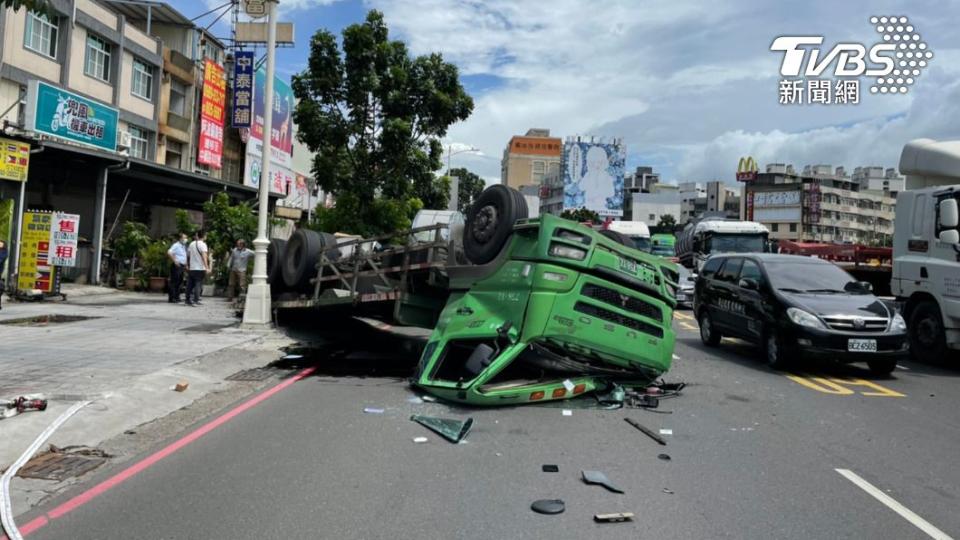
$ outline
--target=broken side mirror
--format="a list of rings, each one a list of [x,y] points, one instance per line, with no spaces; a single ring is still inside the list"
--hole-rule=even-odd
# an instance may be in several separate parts
[[[744,278],[739,280],[739,287],[744,289],[757,291],[759,289],[759,285],[758,281],[752,278]]]

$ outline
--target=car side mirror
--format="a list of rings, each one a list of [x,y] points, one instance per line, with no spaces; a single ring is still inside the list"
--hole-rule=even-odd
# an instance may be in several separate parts
[[[939,225],[941,229],[957,229],[960,224],[960,216],[958,216],[958,204],[957,200],[953,198],[949,198],[941,201],[939,204]]]
[[[871,283],[866,281],[862,281],[858,282],[858,284],[862,289],[866,291],[871,292],[873,291],[873,287]]]
[[[759,284],[756,279],[748,278],[741,278],[738,284],[740,288],[751,290],[759,290]]]

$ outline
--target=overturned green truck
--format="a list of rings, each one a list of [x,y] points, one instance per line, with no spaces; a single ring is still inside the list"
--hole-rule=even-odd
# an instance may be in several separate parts
[[[378,239],[357,239],[345,242],[310,231],[299,231],[286,246],[274,246],[270,275],[274,284],[283,273],[284,285],[276,288],[274,307],[280,317],[287,310],[328,310],[432,329],[411,383],[440,398],[472,405],[505,405],[565,399],[608,388],[614,382],[629,386],[649,383],[670,368],[675,339],[672,324],[677,276],[675,265],[632,248],[630,240],[550,215],[529,219],[523,197],[506,186],[492,186],[474,203],[463,225],[440,223],[407,231],[405,245],[376,249]],[[309,278],[287,271],[315,267]]]

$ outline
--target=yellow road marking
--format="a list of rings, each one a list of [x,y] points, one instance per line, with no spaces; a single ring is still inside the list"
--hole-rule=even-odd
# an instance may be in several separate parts
[[[793,374],[786,375],[786,377],[795,382],[805,387],[822,393],[834,395],[854,395],[856,392],[847,387],[866,387],[873,391],[860,391],[859,393],[864,396],[875,397],[906,397],[906,395],[882,386],[873,382],[862,379],[834,378],[815,377],[811,376],[807,377]]]
[[[696,331],[699,329],[698,328],[688,323],[684,322],[680,321],[682,322],[679,322],[680,326],[685,329],[691,331]]]
[[[689,315],[675,311],[674,314],[675,318],[682,320],[694,320],[694,318],[690,315]]]

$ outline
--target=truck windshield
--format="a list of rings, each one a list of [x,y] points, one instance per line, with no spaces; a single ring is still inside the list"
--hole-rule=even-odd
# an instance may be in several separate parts
[[[724,253],[735,252],[748,253],[759,253],[764,251],[764,240],[762,236],[752,235],[716,234],[707,239],[706,244],[706,253]]]
[[[857,281],[844,270],[831,263],[812,259],[808,261],[768,262],[764,265],[771,283],[774,288],[790,292],[799,292],[833,294],[864,294],[868,291],[855,286]]]
[[[651,243],[650,238],[646,237],[638,236],[630,236],[630,237],[634,244],[635,248],[641,251],[647,252],[651,252]]]

